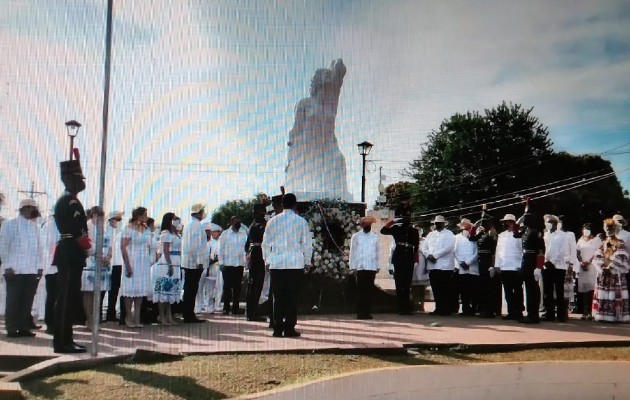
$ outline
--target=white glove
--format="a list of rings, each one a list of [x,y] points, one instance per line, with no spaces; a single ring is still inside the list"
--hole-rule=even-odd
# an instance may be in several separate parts
[[[534,278],[536,282],[540,281],[540,280],[542,277],[542,272],[540,268],[536,268],[534,271]]]
[[[489,270],[489,274],[491,278],[495,278],[493,277],[495,276],[497,271],[496,272],[496,268],[492,267],[490,267]]]

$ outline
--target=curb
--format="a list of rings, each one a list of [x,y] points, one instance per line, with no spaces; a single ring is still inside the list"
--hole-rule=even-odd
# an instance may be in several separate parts
[[[451,343],[443,343],[439,344],[431,343],[418,343],[404,344],[402,347],[408,350],[418,350],[443,352],[445,351],[463,353],[494,353],[520,351],[524,350],[545,349],[587,348],[598,347],[630,347],[630,340],[619,340],[617,341],[594,341],[572,342],[549,342],[527,343],[497,344],[473,344]]]

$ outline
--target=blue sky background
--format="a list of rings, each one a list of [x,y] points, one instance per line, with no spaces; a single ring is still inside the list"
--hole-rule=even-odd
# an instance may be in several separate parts
[[[356,201],[360,198],[361,160],[355,144],[367,140],[374,143],[367,179],[367,203],[374,204],[382,166],[386,185],[400,180],[402,170],[418,155],[428,133],[453,113],[493,107],[505,100],[533,107],[535,115],[549,127],[554,149],[577,153],[601,153],[621,145],[614,153],[630,151],[630,1],[401,1],[321,1],[157,0],[115,1],[111,93],[105,208],[129,210],[143,204],[158,218],[168,210],[187,216],[191,203],[206,202],[209,211],[229,199],[247,199],[259,192],[277,193],[283,183],[287,141],[296,102],[307,95],[312,73],[335,58],[343,58],[348,70],[342,90],[336,128],[341,151],[346,157],[349,189]],[[75,143],[80,148],[89,186],[82,198],[87,206],[97,203],[102,125],[105,1],[54,1],[0,0],[0,189],[8,199],[0,214],[11,217],[32,180],[36,190],[48,192],[37,200],[49,210],[62,190],[57,164],[67,156],[69,143],[63,122],[73,118],[84,124]],[[630,189],[630,154],[603,154],[613,165],[624,188]]]

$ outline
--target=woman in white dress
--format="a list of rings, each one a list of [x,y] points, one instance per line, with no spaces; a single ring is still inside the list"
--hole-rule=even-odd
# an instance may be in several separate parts
[[[86,317],[86,326],[92,331],[93,321],[94,285],[95,281],[96,261],[95,249],[96,245],[96,234],[99,227],[103,227],[103,242],[101,262],[101,280],[100,284],[101,302],[102,309],[102,300],[104,296],[104,292],[111,290],[111,276],[110,263],[112,254],[111,251],[111,242],[112,240],[110,232],[104,228],[104,211],[98,206],[92,208],[92,218],[88,223],[88,233],[89,237],[92,242],[92,246],[88,252],[88,257],[82,275],[81,288],[83,300],[83,307]]]
[[[600,239],[592,235],[591,227],[590,223],[583,224],[582,235],[578,241],[576,246],[578,254],[579,266],[576,271],[578,275],[578,294],[582,299],[583,310],[581,320],[592,319],[592,308],[593,296],[597,280],[597,270],[593,262],[594,256],[602,243]]]
[[[121,284],[121,298],[123,296],[126,313],[125,323],[127,327],[134,328],[143,327],[140,323],[140,311],[143,297],[151,292],[151,233],[146,224],[147,218],[147,209],[143,207],[138,207],[132,211],[132,217],[129,224],[125,228],[122,235],[121,246],[121,252],[123,257],[124,269],[124,273]],[[134,310],[132,315],[132,305]]]
[[[181,278],[180,270],[181,242],[181,236],[178,232],[181,226],[181,219],[171,212],[164,214],[161,225],[160,243],[162,247],[161,256],[157,262],[153,267],[153,302],[158,304],[159,312],[159,322],[165,325],[171,325],[175,323],[171,311],[171,305],[179,301],[180,296]]]

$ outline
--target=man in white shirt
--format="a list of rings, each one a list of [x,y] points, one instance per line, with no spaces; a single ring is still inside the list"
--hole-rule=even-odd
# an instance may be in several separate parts
[[[630,251],[630,231],[623,229],[628,225],[626,220],[623,216],[619,214],[615,214],[612,218],[617,225],[617,231],[615,235],[616,237],[624,242],[626,249]],[[626,276],[627,281],[630,286],[630,272],[628,272]]]
[[[42,265],[44,270],[46,294],[44,319],[46,326],[46,333],[53,334],[55,300],[57,295],[57,279],[58,271],[56,266],[52,265],[55,248],[60,238],[59,232],[53,216],[50,216],[42,226],[40,232],[40,238],[42,245]]]
[[[221,302],[223,281],[219,267],[218,257],[219,238],[223,229],[218,225],[208,221],[202,224],[207,235],[207,252],[208,254],[206,266],[200,280],[196,304],[196,310],[204,310],[209,313],[214,313],[218,308]]]
[[[455,266],[458,270],[457,279],[457,284],[461,299],[462,309],[461,316],[474,316],[478,308],[479,302],[478,290],[479,286],[479,275],[478,252],[477,242],[471,240],[471,233],[474,229],[472,222],[469,219],[463,218],[459,225],[461,232],[455,236],[455,248],[454,252],[455,258]]]
[[[446,224],[446,220],[443,216],[439,215],[430,223],[435,224],[435,229],[425,238],[423,252],[426,256],[431,286],[436,304],[435,311],[430,314],[445,316],[449,315],[456,311],[453,299],[455,298],[454,274],[455,258],[454,250],[455,246],[455,235],[449,230],[445,228]]]
[[[295,213],[297,202],[296,195],[287,192],[282,198],[283,212],[271,219],[267,224],[262,243],[263,257],[268,265],[270,270],[272,290],[274,298],[273,308],[274,328],[273,337],[299,337],[300,333],[295,330],[297,319],[298,295],[303,274],[310,269],[313,249],[312,237],[307,221]]]
[[[183,231],[182,244],[181,267],[184,271],[184,280],[182,312],[185,323],[196,323],[205,322],[205,320],[197,318],[194,312],[200,277],[206,264],[207,252],[207,245],[206,234],[200,222],[205,217],[204,205],[200,204],[194,204],[191,208],[191,218],[190,222]]]
[[[40,214],[36,202],[31,198],[20,201],[18,217],[4,222],[0,230],[0,257],[6,283],[6,303],[5,322],[8,337],[32,337],[36,335],[31,331],[33,323],[31,315],[31,310],[38,283],[43,273],[42,258],[42,250],[39,227],[36,221]]]
[[[106,316],[106,321],[119,321],[116,317],[116,305],[121,282],[122,268],[123,261],[120,247],[121,239],[121,229],[119,229],[124,213],[121,211],[114,211],[109,213],[108,218],[108,222],[105,228],[106,235],[110,236],[112,245],[110,246],[111,254],[111,278],[110,289],[108,292],[108,298]],[[119,307],[121,315],[120,324],[124,326],[125,316],[121,297]]]
[[[524,304],[523,281],[521,272],[522,256],[522,240],[514,236],[517,232],[516,223],[516,217],[512,214],[506,214],[501,221],[505,230],[499,234],[497,243],[494,268],[500,272],[504,290],[508,313],[502,319],[519,321],[523,319]]]
[[[556,312],[559,322],[565,322],[567,319],[567,305],[564,298],[564,281],[571,259],[569,244],[564,232],[558,229],[559,218],[553,215],[545,215],[544,218],[547,234],[545,237],[545,259],[543,275],[544,299],[546,312],[545,321],[555,321]],[[555,305],[554,302],[554,288],[555,290]]]
[[[362,217],[358,223],[363,229],[356,233],[351,237],[349,261],[350,270],[356,271],[357,291],[357,319],[374,319],[371,314],[372,306],[372,294],[374,290],[374,283],[376,274],[379,269],[379,239],[377,234],[371,230],[372,224],[376,222],[374,217]]]
[[[247,232],[241,229],[242,224],[238,217],[232,216],[230,219],[230,228],[225,230],[221,235],[219,239],[219,264],[221,269],[223,280],[223,314],[228,316],[231,311],[234,314],[241,314],[244,312],[239,308],[240,294],[245,263],[246,263],[246,252]]]

